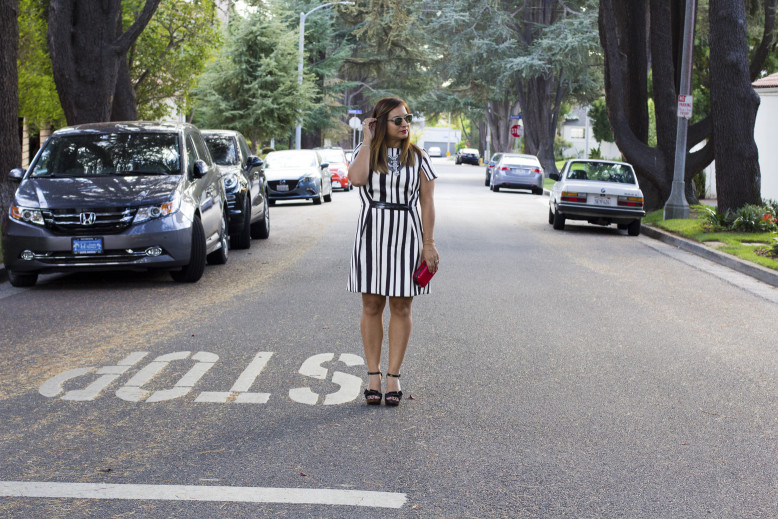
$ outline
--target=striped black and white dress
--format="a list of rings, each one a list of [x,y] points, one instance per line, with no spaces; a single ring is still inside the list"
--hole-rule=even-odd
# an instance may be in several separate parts
[[[420,183],[420,170],[429,181],[437,178],[426,151],[422,149],[422,158],[413,166],[401,164],[386,174],[370,171],[367,184],[359,188],[361,207],[351,262],[348,290],[354,292],[376,294],[394,297],[409,297],[429,293],[430,285],[422,288],[413,281],[413,273],[421,263],[421,250],[423,241],[422,224],[418,206]],[[400,155],[400,148],[388,148],[388,162],[392,165]],[[353,156],[357,156],[361,143],[354,151]],[[404,206],[408,208],[398,208],[394,206]]]

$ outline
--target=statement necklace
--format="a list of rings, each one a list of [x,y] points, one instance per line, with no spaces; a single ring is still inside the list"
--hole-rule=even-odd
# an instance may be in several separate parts
[[[387,164],[390,171],[393,175],[400,175],[400,165],[399,156],[391,157],[393,156],[387,156]]]

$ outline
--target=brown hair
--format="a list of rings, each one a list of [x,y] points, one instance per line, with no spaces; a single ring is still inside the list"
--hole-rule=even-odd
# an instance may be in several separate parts
[[[374,137],[371,142],[370,164],[370,168],[374,171],[385,174],[389,172],[387,162],[386,128],[389,122],[388,114],[398,106],[402,105],[410,114],[409,106],[402,99],[394,97],[388,97],[380,100],[376,103],[371,113],[371,117],[375,118],[376,122],[373,129],[374,133]],[[410,135],[401,141],[401,149],[399,159],[401,164],[413,167],[416,162],[416,156],[421,156],[421,151],[419,147],[410,142]]]

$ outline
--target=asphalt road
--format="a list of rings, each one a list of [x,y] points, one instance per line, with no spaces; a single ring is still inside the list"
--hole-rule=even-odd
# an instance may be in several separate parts
[[[271,239],[254,241],[249,251],[232,251],[227,266],[210,267],[197,285],[177,285],[165,274],[112,273],[44,276],[32,290],[0,286],[0,516],[11,518],[132,517],[154,518],[363,517],[745,518],[778,516],[778,407],[776,339],[777,290],[729,272],[642,236],[573,222],[561,233],[547,224],[547,198],[516,191],[490,192],[483,184],[483,169],[438,160],[436,237],[442,261],[430,294],[414,301],[414,329],[402,374],[405,398],[399,408],[366,406],[360,394],[365,376],[359,330],[360,298],[345,289],[359,202],[356,191],[334,193],[332,204],[279,204],[271,209]]]

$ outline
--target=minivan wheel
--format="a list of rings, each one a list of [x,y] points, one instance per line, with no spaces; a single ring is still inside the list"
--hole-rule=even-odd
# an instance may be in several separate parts
[[[251,238],[267,239],[270,233],[270,222],[269,207],[266,199],[266,203],[264,205],[264,209],[262,218],[258,221],[251,225]]]
[[[37,283],[38,273],[19,273],[9,270],[7,272],[10,284],[15,287],[28,287],[33,286]]]
[[[251,207],[250,196],[247,191],[244,198],[243,217],[243,221],[240,229],[238,233],[230,236],[230,246],[234,249],[248,249],[251,245]]]
[[[223,213],[222,220],[222,225],[220,239],[221,246],[216,250],[207,256],[207,263],[213,265],[222,265],[227,263],[228,259],[229,247],[228,222],[226,214]]]
[[[181,269],[170,272],[171,277],[178,282],[196,282],[201,278],[204,272],[206,260],[206,256],[205,233],[199,218],[195,217],[192,226],[192,241],[190,255],[190,262]]]

